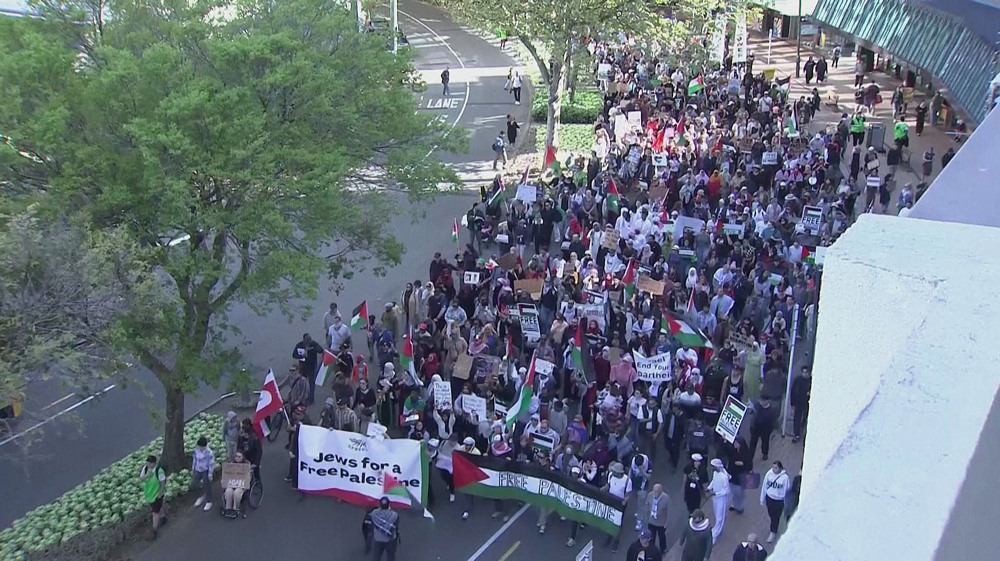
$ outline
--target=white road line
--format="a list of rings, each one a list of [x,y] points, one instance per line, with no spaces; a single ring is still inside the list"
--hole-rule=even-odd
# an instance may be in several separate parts
[[[461,68],[466,68],[465,64],[457,53],[443,37],[430,27],[417,18],[402,10],[397,10],[399,14],[409,18],[419,25],[426,29],[443,44],[446,49],[454,56]],[[469,102],[470,95],[471,83],[467,82],[463,104],[456,118],[449,129],[449,132],[454,129],[463,116]],[[436,144],[428,153],[426,157],[430,155],[437,148]]]
[[[522,515],[528,510],[529,506],[530,505],[526,504],[519,510],[480,547],[473,555],[469,557],[467,561],[476,561],[498,538]]]
[[[10,443],[50,422],[59,417],[74,410],[84,404],[107,392],[116,387],[116,384],[112,384],[102,390],[59,412],[12,436],[0,442],[0,446]]]
[[[77,394],[71,393],[57,400],[42,408],[41,410],[44,411],[51,408],[68,399]]]

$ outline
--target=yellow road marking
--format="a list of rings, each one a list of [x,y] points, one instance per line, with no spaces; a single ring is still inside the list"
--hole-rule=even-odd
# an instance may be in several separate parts
[[[520,545],[521,543],[519,540],[510,547],[498,561],[506,561]]]

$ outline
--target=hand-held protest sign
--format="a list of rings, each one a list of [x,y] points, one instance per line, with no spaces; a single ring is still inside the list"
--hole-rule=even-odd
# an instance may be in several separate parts
[[[452,453],[454,482],[456,491],[496,499],[513,499],[555,510],[560,515],[592,526],[610,535],[617,535],[623,522],[623,505],[617,497],[558,472],[544,469],[537,465],[481,456],[473,456],[460,451]]]
[[[612,227],[608,226],[605,231],[601,243],[602,247],[612,250],[617,250],[619,246],[620,233]]]
[[[227,462],[222,464],[221,486],[223,489],[230,488],[246,490],[250,488],[251,480],[251,466],[248,462],[236,463],[231,463]]]
[[[465,380],[469,380],[474,358],[474,357],[463,353],[457,357],[452,376]]]
[[[664,281],[657,281],[645,276],[640,276],[637,283],[636,288],[641,292],[647,292],[656,296],[663,296],[665,284]]]
[[[467,413],[474,416],[476,420],[483,420],[487,419],[487,404],[486,399],[472,394],[463,394],[461,398],[463,410]]]
[[[515,291],[523,291],[528,293],[533,300],[540,299],[544,280],[539,278],[540,279],[530,279],[514,280],[514,287]]]
[[[450,382],[444,381],[436,381],[432,383],[433,397],[435,409],[439,410],[452,408],[452,402],[453,402]]]
[[[479,283],[480,279],[480,273],[477,271],[466,271],[464,273],[463,284],[470,284],[474,285]]]
[[[408,439],[390,439],[379,441],[357,433],[304,425],[299,428],[297,465],[299,490],[311,494],[334,496],[350,503],[367,506],[377,505],[383,494],[383,473],[389,473],[402,484],[422,503],[427,503],[428,476],[427,472],[428,460],[425,447],[421,442]],[[394,506],[407,507],[411,504],[409,498],[390,494],[390,500]]]
[[[732,444],[739,432],[742,423],[746,415],[747,406],[735,398],[731,395],[729,395],[721,412],[716,428],[716,432],[722,436],[726,441]]]
[[[639,380],[650,382],[667,382],[671,379],[672,373],[672,365],[670,353],[664,353],[647,358],[643,357],[637,353],[633,353],[635,366]]]

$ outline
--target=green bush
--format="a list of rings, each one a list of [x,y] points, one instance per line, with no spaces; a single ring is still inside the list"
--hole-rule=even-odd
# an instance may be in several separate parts
[[[601,113],[603,108],[603,96],[597,91],[581,91],[576,94],[574,102],[570,103],[568,93],[564,93],[561,114],[561,122],[572,124],[593,124]],[[540,123],[545,123],[547,118],[547,94],[543,88],[539,88],[535,93],[532,103],[531,115],[533,120]]]
[[[67,492],[53,502],[40,506],[14,522],[12,526],[0,532],[0,559],[21,560],[32,554],[55,548],[78,536],[120,523],[131,515],[146,510],[138,476],[147,456],[160,453],[163,438],[159,438],[101,471],[88,481]],[[210,447],[218,458],[225,459],[225,449],[221,434],[223,418],[217,415],[201,414],[185,426],[185,442],[189,452],[193,450],[197,437],[204,436],[208,437]],[[192,475],[189,468],[168,475],[166,493],[168,499],[187,493],[192,485]]]
[[[564,153],[568,152],[589,154],[593,145],[594,137],[593,126],[589,124],[560,124],[558,129],[559,131],[559,150],[561,159],[565,157]],[[536,133],[536,150],[540,153],[544,151],[545,145],[545,129],[544,124],[538,126]]]

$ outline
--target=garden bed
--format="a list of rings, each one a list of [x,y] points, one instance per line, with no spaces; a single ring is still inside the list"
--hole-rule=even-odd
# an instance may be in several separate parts
[[[18,561],[24,559],[106,559],[109,551],[135,534],[137,529],[149,527],[149,509],[142,496],[142,491],[138,476],[147,456],[159,454],[162,447],[162,436],[113,464],[52,502],[33,509],[0,533],[0,559]],[[187,452],[192,452],[198,437],[205,436],[209,441],[209,446],[217,455],[226,453],[221,434],[223,417],[202,413],[187,423],[184,430]],[[189,492],[192,482],[191,469],[184,469],[167,476],[166,500],[182,496]]]

